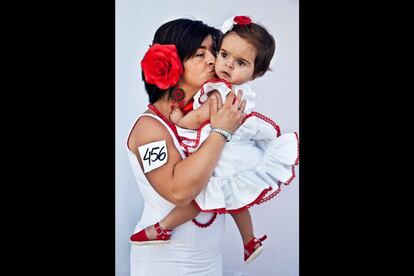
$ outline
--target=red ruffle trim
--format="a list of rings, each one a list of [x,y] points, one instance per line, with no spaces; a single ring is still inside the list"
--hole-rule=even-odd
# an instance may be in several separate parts
[[[268,195],[267,194],[272,190],[272,186],[266,189],[251,203],[241,208],[232,210],[228,210],[225,208],[214,209],[202,210],[195,200],[194,201],[196,207],[200,212],[204,212],[208,213],[211,212],[215,212],[219,214],[223,214],[230,213],[230,214],[240,212],[246,210],[254,205],[258,205],[268,201],[276,196],[281,190],[280,184],[289,185],[296,176],[295,171],[295,167],[299,162],[299,140],[297,132],[294,132],[295,136],[297,140],[297,157],[295,161],[295,165],[293,165],[291,169],[292,173],[291,177],[284,183],[279,181],[279,188],[275,191]],[[254,116],[265,121],[270,124],[275,128],[277,137],[281,136],[280,128],[273,120],[266,116],[260,113],[256,112],[252,112],[247,115],[243,122],[243,123],[249,118]]]
[[[266,116],[260,113],[256,112],[251,112],[244,118],[243,123],[249,118],[254,116],[259,118],[270,124],[275,128],[276,132],[276,136],[279,137],[281,134],[279,125],[276,124],[273,120]]]
[[[198,222],[194,217],[192,220],[192,222],[197,226],[201,228],[205,228],[210,226],[215,220],[217,216],[217,212],[214,212],[212,215],[212,216],[207,223],[202,223]],[[198,206],[195,201],[194,199],[193,202],[194,202],[196,207]]]
[[[204,82],[200,90],[200,97],[198,99],[199,104],[202,105],[203,103],[202,101],[201,103],[201,98],[205,93],[204,89],[204,85],[208,83],[218,83],[222,82],[223,83],[230,89],[232,89],[232,85],[224,79],[220,79],[215,78],[211,79],[210,79]]]
[[[196,148],[198,147],[200,143],[200,139],[202,130],[205,126],[209,124],[209,120],[205,122],[197,129],[197,134],[196,139],[193,139],[182,136],[178,136],[175,125],[174,126],[175,132],[178,139],[186,154],[186,156],[190,155],[192,153],[187,149],[190,148]],[[256,112],[251,112],[251,113],[247,115],[244,119],[242,123],[244,123],[248,118],[255,117],[261,119],[270,124],[275,128],[276,132],[276,137],[278,137],[281,135],[280,128],[275,122],[268,117],[260,113]],[[184,140],[194,142],[194,145],[190,146],[183,143]],[[297,133],[295,133],[296,135],[297,137]]]
[[[238,209],[232,210],[227,210],[224,208],[208,210],[202,210],[196,202],[197,201],[193,200],[197,209],[202,212],[214,213],[211,219],[206,223],[201,223],[194,219],[191,221],[199,227],[204,228],[209,226],[213,223],[216,218],[216,214],[235,213],[240,212],[246,210],[254,205],[258,205],[268,201],[276,196],[281,190],[280,186],[281,182],[279,182],[279,188],[275,191],[268,195],[267,194],[272,190],[272,186],[266,189],[251,203],[245,206]],[[281,135],[280,128],[273,120],[266,116],[260,113],[256,112],[252,112],[246,116],[243,123],[250,117],[255,116],[263,120],[272,125],[275,129],[277,138]],[[175,125],[164,117],[153,105],[149,104],[148,107],[152,110],[171,128],[181,145],[182,143],[182,138],[178,134]],[[287,182],[282,184],[289,185],[291,181],[295,178],[295,167],[296,166],[292,165],[292,175]],[[295,133],[298,143],[298,155],[294,165],[297,165],[299,161],[299,144],[298,135],[295,131]],[[222,80],[210,80],[210,82],[219,82]],[[197,139],[196,143],[199,143],[199,133],[198,131]],[[206,122],[200,129],[209,122]],[[187,157],[189,155],[186,151]]]
[[[261,194],[251,203],[245,206],[238,209],[227,210],[226,208],[211,209],[207,210],[202,210],[195,200],[194,199],[194,204],[197,209],[201,212],[208,213],[212,213],[212,212],[220,214],[224,214],[229,213],[231,214],[240,212],[246,210],[254,205],[263,203],[265,198],[266,194],[272,190],[272,186],[267,189],[263,190]],[[279,187],[277,191],[273,193],[275,195],[271,196],[274,197],[280,190],[280,188]]]
[[[202,124],[197,130],[197,134],[196,139],[193,139],[182,136],[179,136],[179,140],[180,144],[183,148],[185,152],[186,156],[188,156],[192,153],[189,150],[189,148],[196,148],[198,147],[200,142],[201,134],[203,128],[211,122],[208,120]],[[185,140],[190,141],[196,143],[193,145],[188,145],[184,143]]]

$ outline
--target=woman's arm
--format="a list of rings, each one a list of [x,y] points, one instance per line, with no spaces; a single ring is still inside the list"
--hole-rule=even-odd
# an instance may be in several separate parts
[[[164,140],[166,143],[168,154],[168,158],[167,163],[158,168],[146,173],[146,177],[156,191],[166,199],[177,206],[183,207],[188,205],[200,192],[207,184],[217,163],[226,142],[225,138],[218,133],[212,132],[200,148],[194,153],[183,160],[174,145],[173,140],[168,131],[162,124],[155,119],[145,116],[140,119],[134,128],[130,138],[129,147],[136,154],[142,169],[142,160],[138,151],[138,147],[152,142]],[[233,133],[239,127],[245,115],[241,115],[237,108],[240,102],[241,97],[240,95],[233,104],[234,92],[228,97],[223,107],[216,111],[221,104],[220,99],[216,97],[211,100],[210,107],[211,116],[210,121],[212,126],[224,129]],[[241,105],[244,109],[245,101],[244,100]]]

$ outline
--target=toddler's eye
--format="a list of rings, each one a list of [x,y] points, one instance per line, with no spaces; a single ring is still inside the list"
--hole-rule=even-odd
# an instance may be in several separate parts
[[[242,66],[246,64],[242,61],[240,60],[239,59],[238,63],[241,67]]]

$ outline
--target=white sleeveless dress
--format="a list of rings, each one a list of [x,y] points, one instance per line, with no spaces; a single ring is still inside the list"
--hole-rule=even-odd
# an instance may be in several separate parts
[[[223,276],[222,248],[221,245],[223,240],[225,221],[224,216],[218,216],[213,224],[206,228],[197,227],[192,221],[183,224],[174,229],[170,243],[161,245],[131,246],[130,257],[130,266],[131,276],[185,276],[189,275],[196,276]],[[156,223],[166,216],[175,206],[159,195],[153,188],[146,178],[140,166],[136,156],[127,146],[127,150],[130,164],[140,191],[144,199],[144,207],[142,215],[135,228],[134,233],[138,232],[148,226]],[[155,118],[168,129],[176,147],[183,159],[186,156],[182,150],[178,141],[174,134],[167,124],[160,117],[150,114],[141,114],[137,119],[134,126],[141,116],[149,116]],[[200,222],[205,223],[211,218],[211,214],[200,213],[196,218]]]
[[[281,135],[279,126],[266,116],[254,111],[256,98],[256,94],[247,83],[240,85],[233,85],[221,79],[211,79],[204,83],[202,87],[194,97],[193,109],[198,109],[207,99],[207,93],[215,88],[219,92],[224,102],[228,93],[232,90],[236,92],[243,90],[243,97],[246,101],[245,113],[248,114],[247,118],[234,134],[231,141],[226,144],[208,185],[200,193],[195,199],[196,205],[201,212],[229,213],[241,211],[254,205],[260,204],[272,198],[281,191],[281,184],[287,185],[295,178],[295,167],[299,160],[299,151],[298,136],[296,132],[283,134]],[[196,130],[192,130],[176,127],[182,149],[188,155],[197,150],[207,138],[211,131],[211,125],[207,121]]]

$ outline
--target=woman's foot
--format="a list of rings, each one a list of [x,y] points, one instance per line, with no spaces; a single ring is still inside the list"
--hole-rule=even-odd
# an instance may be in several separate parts
[[[149,226],[142,230],[134,234],[130,237],[130,242],[135,245],[157,244],[162,243],[167,243],[170,241],[171,235],[171,230],[167,229],[162,229],[158,222],[156,224]]]
[[[248,263],[255,259],[256,257],[260,255],[263,249],[262,243],[261,242],[265,240],[268,237],[265,235],[259,239],[257,239],[254,237],[247,243],[244,246],[245,250],[244,251],[244,259],[245,263]]]

